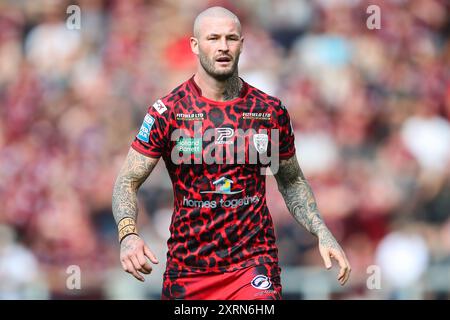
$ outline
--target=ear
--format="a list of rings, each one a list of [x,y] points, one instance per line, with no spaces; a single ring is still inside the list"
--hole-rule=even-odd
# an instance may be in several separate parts
[[[199,53],[199,49],[198,46],[199,45],[198,40],[198,39],[194,37],[190,37],[190,44],[192,52],[196,55],[200,54]]]
[[[244,37],[241,37],[240,42],[241,42],[240,49],[240,54],[242,52],[243,48],[244,41]]]

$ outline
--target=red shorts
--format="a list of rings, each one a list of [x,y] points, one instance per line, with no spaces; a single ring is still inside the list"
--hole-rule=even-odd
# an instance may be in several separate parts
[[[281,293],[280,268],[275,264],[273,265],[264,265],[252,266],[230,272],[206,274],[202,273],[179,276],[173,275],[167,272],[164,275],[162,295],[162,300],[181,299],[206,300],[281,300]]]

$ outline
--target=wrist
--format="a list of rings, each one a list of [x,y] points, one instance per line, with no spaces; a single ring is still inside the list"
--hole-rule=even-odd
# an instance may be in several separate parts
[[[118,235],[119,243],[121,243],[124,239],[130,235],[138,235],[136,224],[136,223],[133,218],[126,217],[121,219],[118,224]]]
[[[325,226],[321,227],[316,233],[316,236],[319,238],[326,236],[327,236],[331,233],[327,227]]]
[[[140,238],[140,236],[136,233],[129,233],[122,237],[122,238],[119,243],[119,245],[125,244],[130,241],[139,240]]]

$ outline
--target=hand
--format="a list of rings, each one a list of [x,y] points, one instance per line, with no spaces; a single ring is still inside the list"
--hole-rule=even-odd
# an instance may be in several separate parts
[[[333,266],[330,258],[335,258],[338,262],[340,267],[340,271],[337,279],[341,285],[345,284],[349,278],[351,270],[350,264],[349,263],[344,252],[334,237],[327,228],[318,234],[319,242],[319,250],[324,262],[326,268],[329,269]]]
[[[133,234],[124,238],[121,243],[120,254],[120,259],[123,269],[127,272],[131,274],[137,279],[143,282],[145,281],[144,277],[138,272],[145,274],[150,274],[152,270],[152,265],[148,262],[147,257],[149,258],[152,263],[157,264],[158,262],[156,257],[149,248],[139,236]]]

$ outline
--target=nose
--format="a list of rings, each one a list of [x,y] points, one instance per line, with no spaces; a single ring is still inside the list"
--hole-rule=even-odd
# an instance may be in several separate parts
[[[229,50],[229,48],[227,40],[224,36],[223,38],[221,38],[219,45],[219,51],[226,52],[230,51]]]

